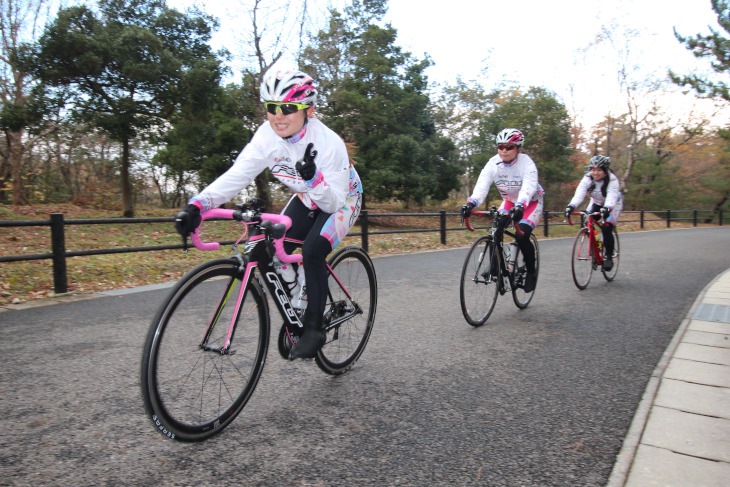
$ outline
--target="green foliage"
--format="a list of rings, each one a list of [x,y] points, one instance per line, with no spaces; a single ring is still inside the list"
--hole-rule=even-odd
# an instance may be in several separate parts
[[[730,75],[730,58],[728,54],[730,50],[730,38],[725,37],[722,33],[710,28],[711,35],[698,35],[690,37],[681,36],[675,29],[675,37],[698,58],[710,58],[712,69],[718,74],[726,76]],[[686,86],[693,89],[700,97],[719,98],[730,102],[730,85],[725,81],[715,81],[695,74],[687,75],[679,75],[671,71],[669,75],[673,82],[681,86]],[[725,32],[730,34],[730,6],[727,0],[711,0],[712,8],[717,15],[717,19],[719,24]]]
[[[564,182],[569,178],[574,168],[570,158],[572,152],[570,146],[571,138],[570,131],[571,123],[565,106],[557,100],[556,96],[543,88],[532,87],[526,92],[508,92],[497,98],[494,110],[482,119],[479,136],[484,144],[483,151],[490,153],[495,153],[495,137],[504,128],[512,127],[520,129],[525,136],[524,149],[537,164],[540,180],[544,184]]]
[[[174,189],[165,202],[170,206],[180,206],[189,195],[186,190],[209,184],[229,168],[241,149],[251,138],[253,133],[244,126],[243,114],[239,103],[241,88],[232,84],[225,87],[219,87],[207,93],[208,103],[201,107],[194,103],[182,105],[180,109],[171,119],[172,129],[166,132],[161,140],[165,145],[154,157],[152,163],[159,168],[166,181],[174,181]]]
[[[37,45],[24,47],[19,58],[26,68],[40,79],[52,86],[73,86],[75,90],[70,101],[75,114],[107,132],[114,140],[123,141],[136,137],[139,132],[157,126],[170,117],[185,97],[201,105],[207,101],[208,88],[217,86],[220,78],[220,68],[207,43],[210,38],[210,18],[204,16],[190,17],[166,8],[164,2],[152,0],[101,0],[99,19],[87,6],[76,6],[59,11],[57,18],[49,25]]]
[[[50,86],[74,88],[68,101],[74,117],[104,131],[114,140],[123,144],[122,167],[122,192],[125,202],[125,215],[132,216],[133,211],[130,176],[129,141],[139,136],[166,130],[166,122],[185,106],[190,111],[199,113],[211,104],[211,95],[219,84],[221,75],[220,61],[213,55],[208,44],[215,21],[211,18],[194,11],[188,15],[167,8],[162,0],[100,0],[98,14],[85,6],[76,6],[60,10],[56,19],[49,24],[37,44],[24,46],[19,52],[18,61],[25,70]]]
[[[363,181],[366,197],[376,200],[399,199],[407,203],[411,201],[422,204],[429,198],[444,199],[450,190],[458,186],[455,144],[437,133],[427,92],[428,83],[423,71],[432,64],[429,59],[419,61],[396,45],[397,30],[389,25],[377,25],[387,10],[385,0],[362,1],[355,1],[346,10],[347,18],[332,10],[327,31],[320,31],[309,48],[303,52],[303,64],[319,81],[324,104],[319,110],[325,122],[357,148],[357,168]]]

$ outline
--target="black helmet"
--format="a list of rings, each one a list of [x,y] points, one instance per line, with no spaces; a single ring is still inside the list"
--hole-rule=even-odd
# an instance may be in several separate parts
[[[606,156],[601,155],[597,155],[590,158],[589,169],[596,167],[605,170],[603,171],[608,172],[610,164],[610,158]]]

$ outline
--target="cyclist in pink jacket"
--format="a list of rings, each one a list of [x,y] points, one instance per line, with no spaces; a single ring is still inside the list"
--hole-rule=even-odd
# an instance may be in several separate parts
[[[259,173],[268,168],[274,177],[294,192],[282,213],[292,218],[292,226],[287,233],[288,237],[303,241],[302,253],[307,295],[307,304],[303,319],[304,333],[292,350],[292,358],[312,358],[326,341],[323,321],[328,285],[326,257],[342,240],[353,226],[361,209],[363,189],[358,173],[351,164],[344,141],[334,132],[313,116],[317,92],[313,79],[301,71],[268,71],[264,76],[260,89],[260,95],[266,109],[268,121],[259,127],[251,140],[243,149],[230,169],[192,198],[176,218],[176,227],[183,236],[188,235],[200,225],[200,211],[214,208],[228,201],[249,185]],[[293,246],[289,245],[286,252],[292,252]]]
[[[462,217],[469,217],[473,208],[480,206],[485,200],[493,182],[504,200],[499,208],[500,212],[508,212],[514,207],[513,219],[522,231],[522,235],[517,234],[517,243],[524,257],[527,272],[524,288],[527,293],[534,290],[537,278],[535,266],[535,252],[530,240],[530,234],[539,222],[542,214],[544,192],[538,181],[538,170],[533,160],[526,154],[521,151],[525,138],[520,129],[508,128],[501,131],[496,138],[498,153],[489,160],[481,172],[474,189],[466,204],[462,206],[461,213]]]

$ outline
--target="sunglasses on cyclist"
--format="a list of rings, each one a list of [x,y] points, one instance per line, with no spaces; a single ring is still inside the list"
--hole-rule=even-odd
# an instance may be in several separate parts
[[[501,144],[497,146],[498,148],[498,150],[503,150],[510,151],[516,148],[516,146],[514,145],[503,145]]]
[[[296,103],[287,103],[265,102],[264,104],[266,109],[270,114],[275,115],[277,114],[277,110],[284,115],[289,115],[295,113],[300,110],[305,110],[309,108],[309,105],[300,104]]]

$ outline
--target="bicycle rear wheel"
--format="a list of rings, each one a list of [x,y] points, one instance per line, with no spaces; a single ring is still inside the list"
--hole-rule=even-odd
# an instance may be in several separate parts
[[[575,238],[572,253],[571,265],[573,280],[577,287],[582,290],[585,289],[590,281],[593,269],[593,255],[589,232],[587,228],[581,228]]]
[[[514,267],[512,270],[513,283],[512,292],[513,300],[518,308],[523,309],[527,307],[533,298],[536,287],[529,293],[524,290],[524,283],[527,272],[524,260],[524,256],[517,246],[517,256]],[[537,239],[534,234],[530,234],[530,240],[535,252],[535,271],[539,280],[539,248]]]
[[[183,277],[174,288],[153,320],[145,343],[141,371],[141,384],[145,407],[157,429],[169,438],[182,441],[201,441],[218,433],[235,419],[247,402],[256,386],[264,366],[269,338],[268,308],[260,285],[256,279],[251,279],[245,290],[240,308],[237,304],[244,285],[238,262],[233,259],[218,259],[199,265]]]
[[[499,263],[499,256],[495,249],[495,245],[490,236],[482,236],[473,243],[463,265],[460,284],[460,301],[463,315],[468,323],[473,326],[481,326],[486,322],[493,310],[497,300],[501,275],[501,271]]]
[[[366,252],[358,246],[347,246],[336,252],[328,261],[332,269],[328,281],[328,301],[325,309],[324,322],[327,328],[327,340],[315,357],[316,363],[325,373],[339,375],[350,369],[363,352],[372,331],[377,305],[377,283],[374,265]]]
[[[608,281],[612,281],[617,274],[619,264],[620,252],[619,241],[619,237],[615,225],[613,229],[614,244],[613,257],[612,255],[613,263],[613,268],[609,271],[602,271],[604,278]]]

